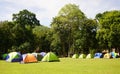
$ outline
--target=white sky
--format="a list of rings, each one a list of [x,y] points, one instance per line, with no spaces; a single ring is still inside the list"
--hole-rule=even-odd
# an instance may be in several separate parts
[[[52,20],[52,18],[56,16],[61,8],[65,5],[69,3],[70,3],[74,4],[73,3],[77,5],[79,5],[79,7],[85,15],[89,18],[94,18],[97,13],[101,13],[105,11],[114,10],[120,10],[120,0],[0,0],[0,21],[8,20],[11,21],[12,19],[12,15],[13,13],[17,13],[22,10],[25,9],[26,9],[36,14],[37,19],[39,20],[42,25],[46,26],[50,26],[50,24]]]

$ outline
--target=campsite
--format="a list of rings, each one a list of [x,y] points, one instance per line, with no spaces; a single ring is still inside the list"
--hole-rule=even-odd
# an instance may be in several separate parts
[[[96,53],[94,56],[94,58],[89,58],[91,57],[90,55],[92,54],[88,54],[85,58],[85,54],[79,54],[81,55],[75,54],[71,57],[62,58],[58,58],[58,56],[52,52],[45,53],[46,52],[36,53],[30,53],[21,55],[20,53],[16,52],[12,52],[10,53],[6,56],[6,60],[0,60],[0,74],[9,74],[7,73],[16,74],[47,74],[45,73],[54,74],[67,74],[65,73],[74,74],[72,73],[77,74],[102,74],[100,73],[105,74],[107,73],[112,74],[119,74],[120,72],[119,68],[120,66],[120,62],[119,64],[120,58],[115,58],[117,57],[113,58],[98,58],[100,53]],[[43,57],[40,56],[41,54],[42,53],[46,54],[44,55],[43,56]],[[40,57],[41,59],[38,58]],[[4,57],[5,59],[5,56]]]
[[[4,0],[0,0],[0,10],[1,8],[0,17],[0,74],[120,74],[120,19],[120,0],[115,0],[117,1],[111,0],[56,0]]]

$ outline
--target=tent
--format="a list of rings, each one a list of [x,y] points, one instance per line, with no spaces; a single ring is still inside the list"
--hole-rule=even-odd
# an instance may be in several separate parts
[[[92,58],[91,55],[92,54],[88,54],[86,57],[86,59],[88,59]]]
[[[6,59],[6,61],[11,62],[20,62],[22,59],[22,55],[20,53],[16,52],[13,52],[9,53]]]
[[[112,52],[110,54],[112,58],[116,58],[117,54],[118,53]]]
[[[79,58],[81,59],[85,58],[85,54],[80,54]]]
[[[110,58],[112,56],[108,53],[107,52],[104,56],[104,58]]]
[[[79,57],[78,54],[75,54],[71,57],[74,58],[78,58]]]
[[[3,60],[6,60],[8,55],[9,54],[3,54],[2,57]]]
[[[40,56],[41,55],[44,57],[46,54],[46,52],[40,52]]]
[[[60,61],[58,57],[52,52],[48,52],[43,58],[41,61],[47,62]]]
[[[36,57],[32,54],[31,54],[27,53],[29,54],[25,54],[21,55],[23,56],[23,61],[24,63],[28,63],[37,62],[37,61]]]
[[[31,54],[34,55],[36,58],[38,54],[39,53],[34,52]]]
[[[38,61],[42,61],[40,60],[44,57],[39,53],[34,53],[36,52],[32,53],[37,59]]]
[[[102,53],[95,53],[94,58],[100,58],[102,55]]]

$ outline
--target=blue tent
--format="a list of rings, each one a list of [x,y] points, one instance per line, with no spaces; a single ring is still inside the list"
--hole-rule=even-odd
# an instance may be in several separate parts
[[[16,52],[13,52],[9,53],[6,59],[6,61],[11,62],[18,62],[22,61],[22,55],[20,53]]]
[[[102,54],[103,53],[95,53],[94,58],[100,58]]]
[[[46,54],[46,52],[41,52],[40,55],[44,57]]]

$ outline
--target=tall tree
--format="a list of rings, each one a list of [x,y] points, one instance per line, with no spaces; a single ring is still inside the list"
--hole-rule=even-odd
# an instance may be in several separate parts
[[[33,27],[37,25],[40,25],[39,20],[37,20],[36,15],[33,13],[25,9],[19,12],[20,13],[13,14],[13,18],[12,18],[15,23],[18,24],[19,24],[24,27],[25,25],[29,25],[29,26]]]
[[[80,30],[79,37],[76,44],[79,44],[79,48],[80,48],[82,52],[88,54],[89,53],[91,49],[96,49],[97,47],[96,48],[97,44],[97,41],[95,37],[96,37],[97,24],[96,20],[89,19],[85,19],[82,23],[81,27],[80,25]]]
[[[11,28],[15,25],[11,22],[5,21],[1,22],[0,23],[0,54],[5,53],[7,53],[9,48],[13,45],[14,40],[12,35],[12,31]]]
[[[33,42],[34,38],[33,33],[32,34],[32,29],[36,26],[41,26],[39,22],[39,20],[37,20],[36,15],[33,13],[25,9],[21,11],[18,12],[20,13],[13,14],[13,19],[12,17],[14,24],[15,22],[15,25],[12,30],[13,30],[14,38],[15,42],[14,43],[13,49],[14,47],[17,48],[18,51],[33,52],[35,47],[30,45],[33,45],[34,41]]]
[[[12,35],[14,40],[13,47],[16,47],[16,50],[14,51],[21,51],[22,52],[23,51],[28,52],[32,52],[34,47],[35,46],[31,46],[34,41],[33,42],[34,36],[33,38],[32,30],[28,28],[24,28],[22,27],[18,24],[16,24],[12,29],[11,27],[12,33]],[[11,51],[13,49],[11,46]]]
[[[63,51],[64,55],[65,55],[69,54],[67,53],[70,52],[70,49],[74,49],[73,46],[74,48],[74,43],[76,34],[75,31],[79,30],[80,22],[81,21],[86,18],[84,14],[79,8],[80,7],[74,4],[68,4],[66,5],[62,8],[61,9],[58,14],[54,19],[53,17],[53,21],[51,25],[51,26],[54,32],[55,33],[59,36],[61,45],[62,46],[61,48]]]
[[[99,26],[98,30],[97,31],[97,36],[96,37],[99,41],[100,47],[103,48],[109,48],[113,47],[117,48],[120,47],[120,43],[119,45],[120,41],[120,10],[114,10],[112,11],[107,11],[103,13],[100,13],[96,15],[96,19],[98,20]]]

